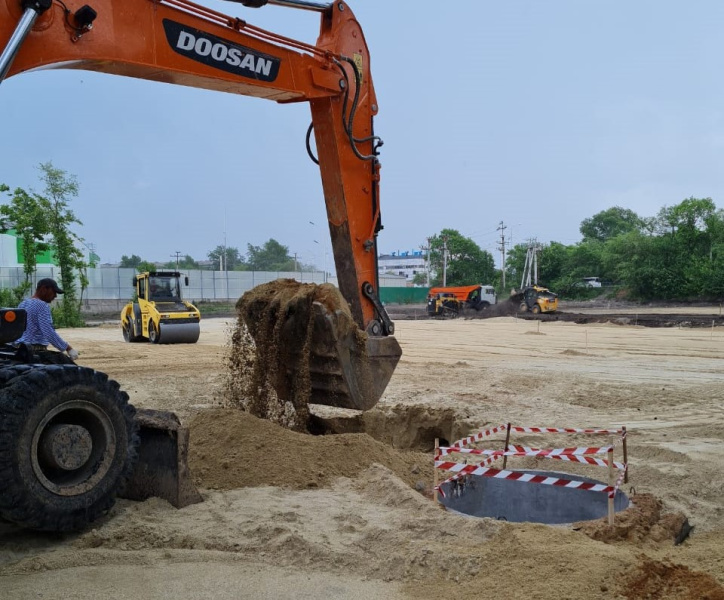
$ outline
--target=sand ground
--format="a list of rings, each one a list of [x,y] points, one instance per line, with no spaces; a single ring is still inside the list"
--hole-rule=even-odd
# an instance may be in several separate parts
[[[227,406],[223,396],[229,335],[234,324],[230,319],[205,319],[197,345],[157,346],[124,343],[116,324],[60,332],[82,354],[78,362],[105,372],[120,383],[138,407],[174,410],[191,429],[190,465],[205,502],[179,510],[156,498],[140,503],[123,500],[90,531],[72,535],[46,535],[0,526],[0,595],[3,599],[52,598],[82,599],[365,598],[435,598],[472,595],[502,599],[724,599],[724,328],[644,328],[635,326],[546,323],[504,317],[479,321],[397,321],[397,333],[404,355],[380,404],[361,418],[359,432],[332,436],[311,436],[288,431]],[[492,424],[511,422],[520,426],[628,428],[630,480],[623,488],[637,506],[637,496],[660,503],[656,510],[634,520],[619,517],[617,531],[592,539],[594,527],[552,526],[460,517],[437,508],[431,500],[432,466],[431,440],[438,436],[452,441]],[[600,438],[520,436],[514,442],[537,447],[596,445]],[[665,515],[684,515],[695,528],[685,542],[675,546]],[[573,471],[604,479],[597,467],[581,467]]]

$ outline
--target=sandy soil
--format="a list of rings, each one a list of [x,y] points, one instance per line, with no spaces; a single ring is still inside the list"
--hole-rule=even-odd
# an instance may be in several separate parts
[[[396,330],[404,355],[378,408],[348,421],[351,433],[318,437],[289,431],[225,406],[224,389],[228,343],[234,322],[223,319],[203,320],[201,338],[196,345],[157,346],[123,343],[117,325],[60,332],[81,354],[79,363],[101,370],[118,380],[137,406],[173,410],[191,427],[190,467],[206,501],[178,511],[158,498],[139,503],[123,500],[91,530],[77,535],[46,535],[0,526],[0,597],[5,598],[221,599],[226,598],[432,598],[470,596],[504,599],[724,599],[724,478],[724,328],[650,328],[604,324],[546,323],[505,317],[478,321],[398,321]],[[632,495],[634,508],[619,516],[614,531],[600,523],[557,527],[461,517],[435,507],[431,499],[433,438],[452,441],[486,426],[505,422],[540,427],[628,427],[630,480],[623,490]],[[518,436],[513,441],[538,448],[596,444],[601,438]],[[605,479],[605,469],[555,464],[555,469]],[[680,546],[673,537],[685,516],[695,528]],[[314,408],[319,415],[349,417],[349,411]]]

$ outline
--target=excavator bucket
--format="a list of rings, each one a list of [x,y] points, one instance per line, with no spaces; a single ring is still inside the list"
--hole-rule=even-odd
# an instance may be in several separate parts
[[[378,337],[370,336],[358,328],[351,315],[347,304],[333,285],[301,284],[293,280],[279,280],[255,288],[244,295],[237,303],[239,322],[247,328],[255,344],[255,384],[246,389],[263,389],[267,383],[271,385],[280,399],[291,402],[295,407],[302,407],[309,403],[326,405],[366,411],[376,405],[383,393],[401,356],[400,346],[394,336]]]
[[[309,363],[311,389],[310,402],[320,404],[360,410],[368,410],[376,405],[387,386],[401,355],[401,347],[393,336],[381,337],[367,336],[358,329],[350,329],[348,315],[341,311],[330,312],[323,303],[315,301],[312,305],[313,317],[312,342],[310,346]]]
[[[140,501],[153,497],[158,497],[166,500],[178,509],[192,504],[201,502],[202,498],[192,482],[187,460],[189,439],[188,429],[181,424],[177,416],[173,412],[144,409],[137,409],[136,420],[140,427],[140,446],[137,464],[120,497]]]

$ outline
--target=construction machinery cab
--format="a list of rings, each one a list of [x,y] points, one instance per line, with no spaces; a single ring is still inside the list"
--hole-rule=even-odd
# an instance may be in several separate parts
[[[522,296],[520,307],[520,312],[531,312],[535,314],[555,312],[558,307],[558,296],[547,288],[536,285],[525,287],[521,292]]]
[[[134,277],[134,285],[139,291],[139,298],[142,294],[148,301],[175,302],[181,302],[180,274],[175,273],[149,273],[147,277],[140,278]],[[188,276],[184,276],[184,285],[188,287]]]

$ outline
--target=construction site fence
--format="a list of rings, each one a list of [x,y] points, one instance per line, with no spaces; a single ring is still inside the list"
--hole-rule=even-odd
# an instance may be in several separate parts
[[[429,287],[413,287],[381,286],[380,291],[380,300],[385,304],[426,304]]]
[[[180,273],[189,277],[189,285],[182,290],[183,297],[193,303],[210,302],[235,302],[246,292],[259,285],[279,279],[293,279],[303,283],[330,283],[337,286],[337,277],[323,271],[229,271],[191,270],[180,269]],[[135,268],[104,267],[87,269],[88,286],[83,292],[82,310],[100,312],[120,309],[134,296],[133,278],[138,272]],[[11,289],[20,285],[26,278],[22,267],[0,267],[0,289]],[[54,266],[43,265],[38,267],[32,279],[32,289],[39,279],[49,277],[61,281],[61,270]],[[380,287],[399,286],[399,278],[387,278],[380,275]],[[80,297],[80,283],[76,277],[76,295]]]

